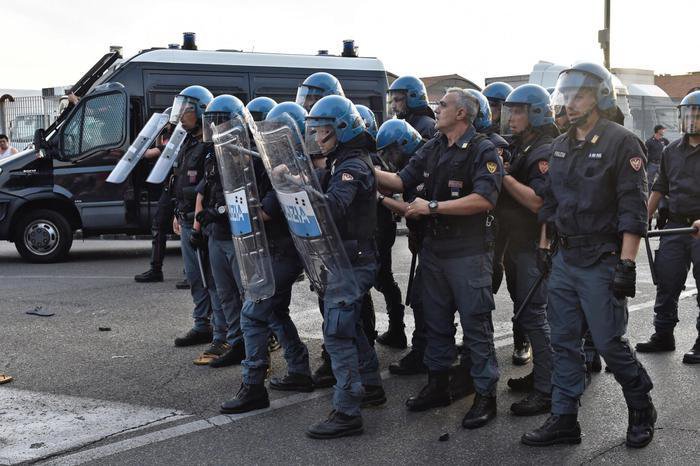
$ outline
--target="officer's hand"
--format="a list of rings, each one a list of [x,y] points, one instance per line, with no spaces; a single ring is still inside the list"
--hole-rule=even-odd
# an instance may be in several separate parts
[[[636,266],[635,262],[629,259],[619,260],[615,270],[613,282],[613,292],[615,297],[619,299],[626,297],[634,297],[636,289]]]
[[[274,178],[278,179],[283,178],[286,174],[290,173],[288,166],[284,164],[280,164],[272,169],[272,174]]]
[[[173,231],[176,235],[180,235],[181,233],[181,231],[179,223],[177,217],[174,217],[173,219],[173,223],[172,225]]]
[[[417,196],[414,201],[410,203],[407,209],[406,216],[408,218],[418,218],[421,216],[430,214],[429,203],[428,201]]]
[[[540,272],[547,276],[551,272],[552,264],[552,257],[550,249],[542,248],[537,248],[537,266]]]
[[[693,222],[692,227],[695,228],[695,232],[692,236],[697,239],[700,239],[700,220],[697,220]]]
[[[204,209],[197,213],[196,220],[201,224],[205,226],[217,220],[219,214],[215,210],[211,208],[206,208],[208,209]]]
[[[191,234],[189,239],[190,243],[194,249],[204,249],[206,245],[206,240],[203,234],[199,231],[193,231]]]

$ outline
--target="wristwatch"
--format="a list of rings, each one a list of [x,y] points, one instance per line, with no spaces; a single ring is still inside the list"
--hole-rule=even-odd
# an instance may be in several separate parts
[[[225,205],[221,205],[216,208],[218,214],[222,215],[226,213],[226,207]]]
[[[438,201],[434,200],[431,200],[428,205],[430,213],[434,215],[437,214],[438,205],[439,205]]]

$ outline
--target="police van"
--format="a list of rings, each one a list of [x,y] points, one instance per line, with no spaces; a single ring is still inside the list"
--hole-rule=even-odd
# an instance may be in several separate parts
[[[81,99],[63,111],[52,125],[36,132],[32,148],[0,161],[0,239],[13,242],[22,257],[30,262],[54,262],[65,258],[70,249],[75,231],[81,230],[84,237],[106,234],[148,234],[162,186],[144,182],[155,161],[141,160],[125,182],[118,184],[107,183],[106,179],[150,116],[171,106],[175,95],[183,88],[195,84],[206,86],[214,95],[231,94],[246,102],[258,96],[269,96],[278,102],[294,100],[297,88],[308,75],[318,71],[327,71],[339,79],[348,98],[373,110],[380,124],[386,117],[387,75],[379,59],[358,57],[354,54],[335,56],[322,51],[317,55],[299,55],[243,52],[226,50],[206,51],[172,48],[144,50],[124,61],[117,50],[106,55],[70,90]]]

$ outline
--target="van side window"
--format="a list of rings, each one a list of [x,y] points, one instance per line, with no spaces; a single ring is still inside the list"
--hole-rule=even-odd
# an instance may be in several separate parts
[[[123,94],[117,93],[97,96],[93,98],[86,99],[73,115],[66,125],[63,134],[63,155],[69,157],[76,157],[103,146],[115,146],[121,143],[125,136],[126,101]]]

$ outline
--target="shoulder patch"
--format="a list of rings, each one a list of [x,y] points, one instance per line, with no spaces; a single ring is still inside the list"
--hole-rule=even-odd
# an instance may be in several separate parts
[[[341,176],[341,180],[344,181],[351,181],[355,178],[348,172],[343,172]]]
[[[549,166],[549,162],[545,160],[540,160],[538,163],[538,167],[541,174],[545,174],[548,172]]]
[[[489,173],[493,174],[495,173],[497,169],[497,164],[494,162],[490,161],[486,163],[486,167]]]
[[[632,167],[635,171],[639,171],[641,168],[643,163],[641,157],[637,156],[630,158],[629,162]]]

